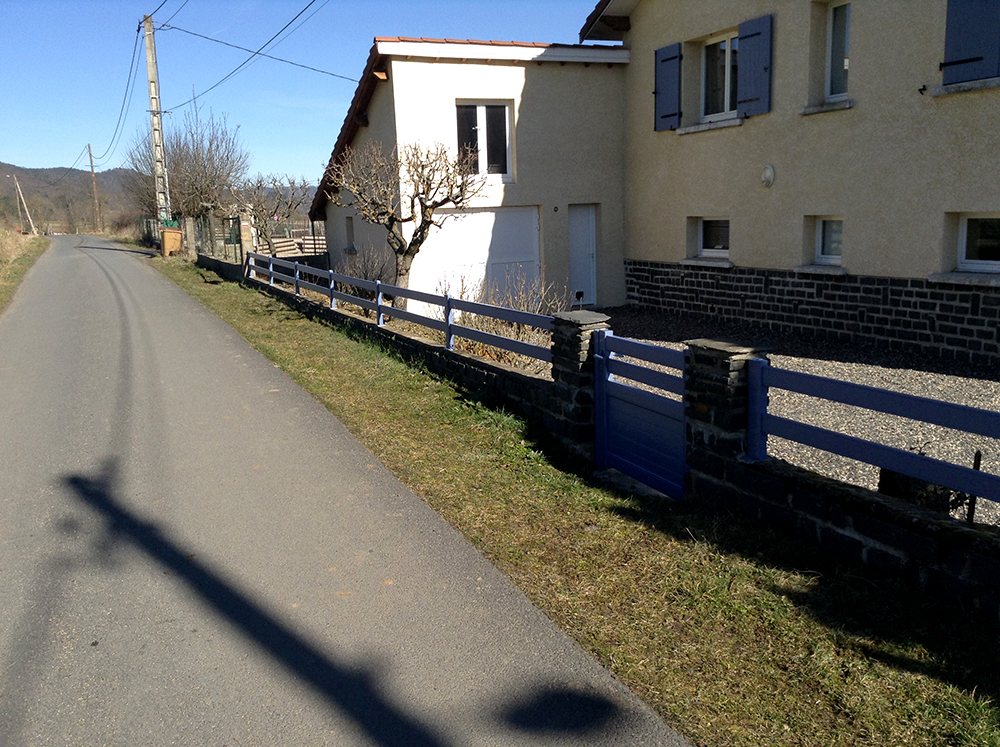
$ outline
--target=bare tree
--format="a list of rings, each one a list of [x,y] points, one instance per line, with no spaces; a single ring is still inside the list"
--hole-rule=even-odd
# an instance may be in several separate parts
[[[229,129],[225,116],[218,120],[211,113],[207,119],[202,118],[195,106],[186,112],[181,127],[167,132],[164,143],[172,210],[186,217],[203,217],[217,213],[232,204],[232,189],[245,177],[250,155],[244,148],[238,134],[238,128]],[[155,215],[157,211],[151,138],[141,130],[133,139],[125,163],[132,173],[123,176],[123,187],[134,206],[144,213]]]
[[[236,196],[240,209],[247,211],[252,219],[252,224],[259,240],[267,245],[269,254],[275,254],[273,236],[276,226],[291,219],[312,195],[313,189],[305,178],[297,180],[293,178],[259,174],[255,177],[247,180],[237,187]]]
[[[465,208],[483,189],[486,178],[475,172],[473,156],[466,152],[454,158],[441,143],[429,148],[418,145],[404,145],[401,152],[386,153],[379,142],[370,141],[358,149],[349,148],[328,169],[327,177],[332,188],[326,195],[336,205],[355,210],[367,222],[383,226],[387,232],[387,242],[396,257],[396,284],[407,288],[413,260],[428,237],[432,227],[441,227],[448,216],[436,212],[441,208]],[[405,299],[397,298],[394,304],[405,309]],[[406,233],[407,223],[413,225],[408,239]]]
[[[249,154],[242,145],[237,128],[230,130],[225,115],[218,121],[211,112],[207,120],[201,118],[196,105],[185,113],[183,124],[179,132],[169,133],[165,144],[172,208],[186,217],[202,217],[215,214],[232,203],[232,192],[245,175],[248,167]]]

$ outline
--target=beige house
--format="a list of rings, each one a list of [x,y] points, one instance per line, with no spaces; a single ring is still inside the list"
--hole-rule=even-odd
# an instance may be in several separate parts
[[[845,339],[886,341],[894,347],[936,349],[947,355],[989,363],[998,361],[1000,294],[1000,2],[965,0],[601,0],[581,30],[581,41],[620,41],[632,56],[624,72],[625,271],[629,301],[673,310],[726,315],[804,331],[821,329]]]
[[[427,292],[484,282],[501,285],[514,276],[537,279],[581,293],[583,303],[613,304],[624,301],[621,132],[624,87],[622,74],[630,52],[619,46],[558,45],[377,37],[331,158],[335,161],[345,149],[374,139],[388,149],[412,143],[430,146],[440,142],[457,155],[461,146],[474,145],[487,186],[471,207],[434,230],[414,260],[409,287]],[[357,254],[385,248],[385,231],[328,202],[325,181],[309,211],[313,220],[325,220],[327,244],[335,267],[346,267]]]

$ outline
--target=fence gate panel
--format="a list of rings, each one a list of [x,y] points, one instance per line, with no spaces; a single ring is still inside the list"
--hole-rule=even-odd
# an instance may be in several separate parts
[[[657,392],[661,390],[682,396],[684,389],[683,375],[684,353],[616,336],[606,331],[599,331],[594,335],[595,353],[596,460],[599,469],[614,468],[673,498],[682,498],[684,493],[684,477],[687,471],[684,401]],[[672,369],[668,372],[621,360],[622,356]],[[627,379],[637,384],[626,383],[620,379]]]

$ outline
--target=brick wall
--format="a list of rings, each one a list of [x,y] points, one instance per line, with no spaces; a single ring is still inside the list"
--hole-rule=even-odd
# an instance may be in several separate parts
[[[777,270],[736,267],[728,269],[684,266],[679,264],[625,260],[628,302],[673,312],[716,316],[761,324],[775,330],[806,333],[851,342],[885,342],[891,349],[932,354],[981,366],[1000,364],[1000,286],[973,286],[934,282],[926,280],[839,275],[816,275]]]

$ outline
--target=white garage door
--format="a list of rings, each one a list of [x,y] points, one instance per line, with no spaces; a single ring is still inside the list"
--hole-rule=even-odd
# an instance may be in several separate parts
[[[415,258],[411,269],[410,288],[440,294],[446,291],[458,297],[461,288],[472,289],[480,287],[485,281],[502,290],[509,283],[521,278],[531,282],[537,281],[540,274],[539,217],[536,207],[521,207],[453,212],[442,228],[434,230]],[[417,313],[426,314],[429,310],[412,303],[409,307]],[[475,292],[470,290],[467,295],[471,298]]]

